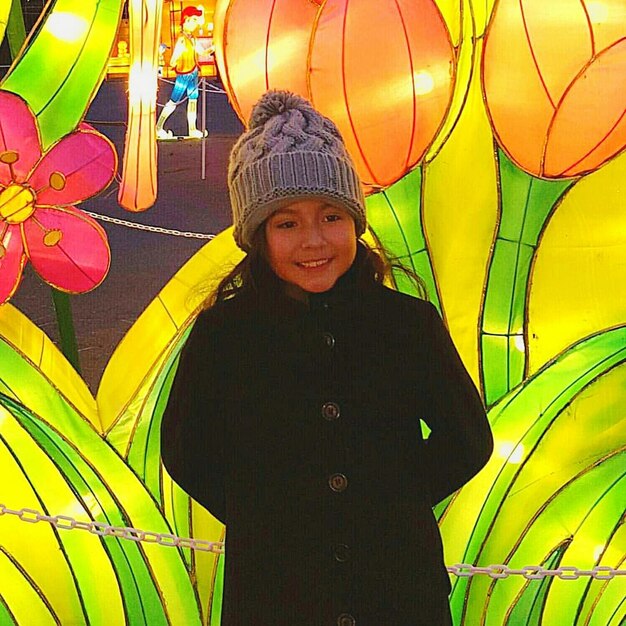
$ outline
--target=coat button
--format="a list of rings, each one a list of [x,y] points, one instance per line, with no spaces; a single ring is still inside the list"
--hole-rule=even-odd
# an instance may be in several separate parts
[[[332,421],[340,417],[340,408],[336,403],[332,402],[326,402],[322,407],[322,414],[325,419],[329,421]]]
[[[333,335],[329,332],[324,332],[322,336],[323,337],[323,341],[325,346],[331,349],[334,347],[335,343],[335,339]]]
[[[337,473],[330,476],[328,483],[331,489],[336,492],[344,492],[348,485],[348,480],[344,474]]]
[[[334,548],[334,557],[336,561],[342,563],[348,561],[349,557],[350,549],[346,544],[337,544]]]
[[[356,626],[356,620],[352,615],[343,613],[337,619],[337,626]]]

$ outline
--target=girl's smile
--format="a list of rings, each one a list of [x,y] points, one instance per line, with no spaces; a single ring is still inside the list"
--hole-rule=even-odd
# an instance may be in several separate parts
[[[348,212],[321,198],[310,198],[292,202],[275,211],[265,223],[268,261],[271,267],[278,277],[308,292],[319,293],[331,289],[339,277],[343,275],[351,266],[356,255],[357,241],[354,220]]]

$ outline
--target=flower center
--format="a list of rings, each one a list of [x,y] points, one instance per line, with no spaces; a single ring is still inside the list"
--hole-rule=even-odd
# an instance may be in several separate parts
[[[33,190],[26,186],[15,183],[11,183],[7,188],[3,189],[0,193],[0,218],[10,224],[18,224],[27,220],[34,213],[35,209],[36,196]]]

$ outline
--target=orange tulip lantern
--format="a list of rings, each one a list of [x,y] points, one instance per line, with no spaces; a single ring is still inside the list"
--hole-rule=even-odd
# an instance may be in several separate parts
[[[501,216],[487,281],[482,326],[482,359],[486,376],[484,381],[487,404],[491,404],[523,380],[528,373],[528,321],[525,314],[525,305],[531,282],[536,249],[549,219],[577,178],[598,168],[626,146],[626,3],[622,0],[499,0],[488,28],[482,70],[484,94],[494,133],[500,147],[499,161]]]
[[[252,107],[261,95],[269,88],[288,89],[303,96],[307,96],[307,57],[311,30],[320,4],[309,0],[217,0],[214,18],[214,38],[216,45],[216,58],[222,80],[232,105],[242,121],[247,124]]]
[[[573,177],[594,170],[626,146],[626,5],[623,0],[500,0],[488,30],[483,66],[484,87],[488,108],[499,143],[515,163],[528,172],[544,178]]]
[[[363,180],[370,191],[389,186],[418,163],[435,137],[449,107],[454,82],[455,52],[444,20],[433,0],[328,0],[324,2],[304,0],[218,0],[215,16],[215,34],[220,72],[232,104],[245,124],[253,104],[267,88],[288,89],[309,98],[316,106],[338,124]]]
[[[442,123],[450,103],[454,80],[455,54],[445,22],[433,0],[328,0],[321,6],[311,39],[309,79],[310,96],[315,105],[338,124],[363,180],[372,190],[389,186],[419,163]]]

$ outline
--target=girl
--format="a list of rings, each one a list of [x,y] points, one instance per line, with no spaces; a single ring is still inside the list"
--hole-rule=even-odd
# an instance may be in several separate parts
[[[162,426],[162,457],[171,478],[227,526],[222,626],[444,626],[451,623],[448,601],[450,586],[432,506],[458,489],[486,463],[494,445],[482,403],[433,305],[384,287],[385,262],[359,239],[366,229],[365,205],[359,179],[336,126],[298,95],[274,91],[266,93],[253,110],[249,127],[232,150],[228,176],[237,244],[248,253],[242,262],[226,277],[197,321],[183,351]],[[426,441],[421,436],[420,419],[432,430]]]

